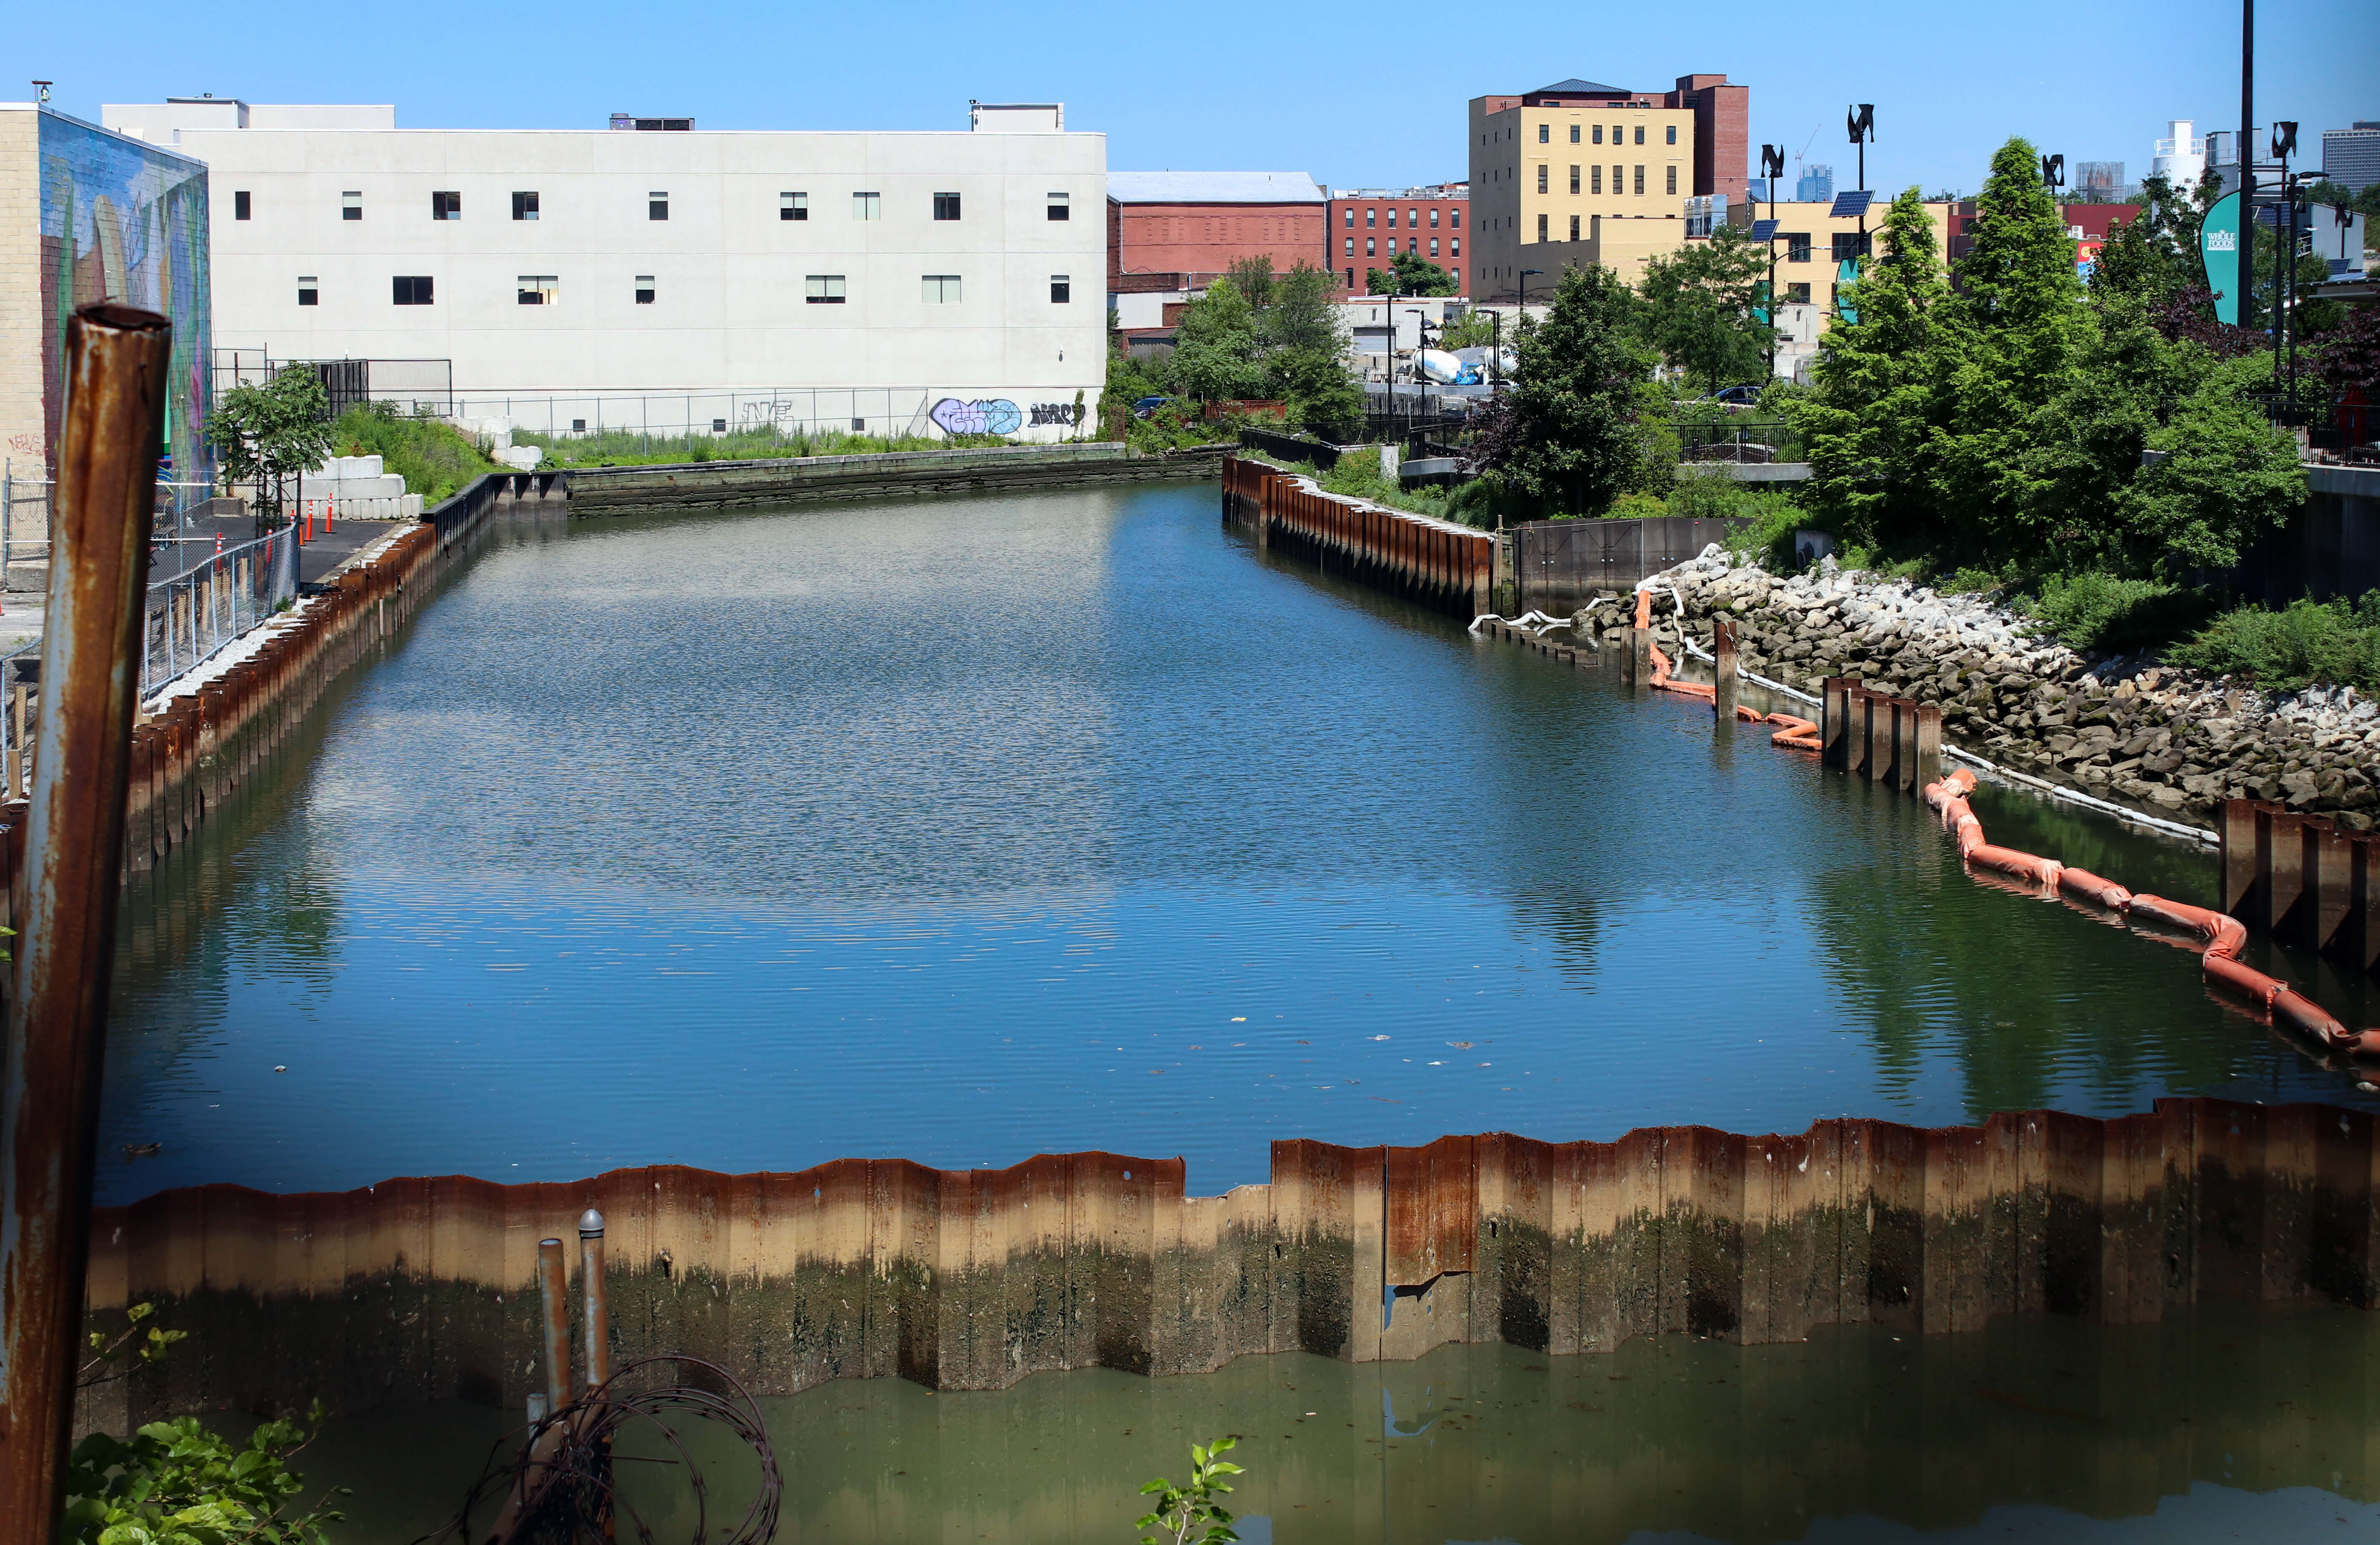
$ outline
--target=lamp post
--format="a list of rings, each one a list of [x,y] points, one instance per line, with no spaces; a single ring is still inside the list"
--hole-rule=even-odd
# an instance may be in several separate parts
[[[1860,103],[1847,111],[1847,127],[1850,139],[1856,151],[1859,191],[1868,192],[1864,173],[1864,146],[1874,140],[1875,127],[1873,104]],[[1869,249],[1865,227],[1865,207],[1864,203],[1858,218],[1858,253],[1864,257]]]
[[[1415,350],[1417,413],[1408,417],[1408,440],[1415,433],[1418,421],[1427,412],[1426,374],[1420,364],[1420,356],[1427,349],[1428,325],[1426,308],[1406,308],[1405,311],[1417,317]],[[1391,341],[1393,341],[1394,324],[1391,317]]]
[[[2299,188],[2288,163],[2296,147],[2297,123],[2277,120],[2271,129],[2270,153],[2279,171],[2286,222],[2277,220],[2274,324],[2275,376],[2281,377],[2285,333],[2287,356],[2285,410],[2289,422],[2294,426],[2296,412],[2295,272],[2296,268]],[[2251,274],[2252,274],[2253,224],[2249,225]]]
[[[1782,146],[1764,143],[1761,148],[1763,176],[1768,193],[1771,209],[1767,241],[1768,261],[1767,296],[1768,315],[1767,373],[1772,380],[1775,375],[1775,345],[1778,319],[1778,305],[1775,278],[1776,256],[1774,245],[1776,235],[1776,211],[1778,186],[1784,173],[1785,152]]]
[[[2246,233],[2247,250],[2242,259],[2245,265],[2239,311],[2239,323],[2243,329],[2252,325],[2254,292],[2252,274],[2255,187],[2252,151],[2253,73],[2253,0],[2242,0],[2241,84],[2240,125],[2235,144],[2235,155],[2240,177],[2242,230]]]

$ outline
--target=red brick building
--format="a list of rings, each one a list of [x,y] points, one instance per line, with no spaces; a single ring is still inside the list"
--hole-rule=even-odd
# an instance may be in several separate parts
[[[1241,259],[1263,255],[1281,271],[1301,260],[1314,264],[1325,245],[1326,196],[1308,175],[1295,172],[1111,172],[1108,176],[1108,289],[1112,294],[1200,288]]]
[[[1402,189],[1333,189],[1328,208],[1327,265],[1335,271],[1344,293],[1358,296],[1371,294],[1366,283],[1368,269],[1388,270],[1400,251],[1410,251],[1450,272],[1458,295],[1466,295],[1464,248],[1469,205],[1468,185],[1459,183]]]

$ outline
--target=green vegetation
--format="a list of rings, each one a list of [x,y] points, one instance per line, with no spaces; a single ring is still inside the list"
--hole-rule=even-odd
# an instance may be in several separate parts
[[[475,441],[441,419],[401,416],[393,403],[378,402],[353,406],[329,428],[336,455],[381,455],[385,472],[404,477],[407,492],[422,495],[426,504],[434,504],[453,495],[482,475],[504,469],[486,455]]]
[[[1485,415],[1476,437],[1484,465],[1498,473],[1515,496],[1550,515],[1597,514],[1644,481],[1645,456],[1637,421],[1636,387],[1650,377],[1651,355],[1635,330],[1632,293],[1610,271],[1598,265],[1565,269],[1543,324],[1524,320],[1516,331],[1517,381]]]
[[[303,1488],[303,1477],[287,1466],[320,1430],[322,1410],[318,1403],[303,1426],[290,1419],[266,1420],[239,1446],[188,1416],[147,1425],[125,1442],[103,1431],[84,1436],[69,1455],[65,1485],[66,1503],[56,1539],[65,1545],[324,1545],[324,1526],[341,1520],[327,1493],[310,1508],[291,1512]],[[94,1356],[80,1369],[77,1385],[86,1389],[157,1363],[187,1333],[149,1326],[153,1306],[142,1302],[127,1310],[127,1326],[111,1340],[102,1332],[89,1337]]]
[[[546,453],[541,465],[563,468],[677,465],[707,462],[875,453],[1005,445],[1013,442],[999,435],[875,436],[834,430],[786,431],[769,425],[718,433],[693,431],[671,437],[619,428],[570,434],[549,434],[515,430],[514,444],[537,446]]]
[[[1179,395],[1200,404],[1237,401],[1282,401],[1289,423],[1335,441],[1361,432],[1363,392],[1350,372],[1334,306],[1335,283],[1330,272],[1302,262],[1280,274],[1260,258],[1243,260],[1184,307],[1177,324],[1174,351],[1168,359],[1140,362],[1111,347],[1108,378],[1109,399],[1125,404],[1148,396]],[[1189,419],[1178,412],[1169,434],[1181,433]]]
[[[2028,605],[2041,630],[2077,650],[2123,651],[2168,646],[2205,622],[2213,608],[2198,590],[2154,580],[2122,577],[2092,570],[2070,574],[2050,574]]]
[[[1459,288],[1448,271],[1409,250],[1394,254],[1390,270],[1366,269],[1366,288],[1374,296],[1428,297],[1454,296]]]
[[[2278,611],[2250,606],[2221,614],[2198,636],[2171,653],[2174,660],[2206,671],[2241,675],[2270,690],[2289,691],[2315,682],[2352,685],[2364,692],[2380,694],[2380,592],[2372,592],[2352,607],[2341,599],[2324,603],[2303,598]]]
[[[261,384],[237,386],[225,392],[205,425],[207,439],[218,448],[220,470],[226,485],[250,482],[257,486],[260,508],[278,513],[285,496],[284,481],[322,464],[333,443],[328,398],[318,373],[310,366],[289,366]]]
[[[1678,252],[1651,258],[1639,286],[1644,307],[1643,332],[1667,363],[1712,392],[1733,383],[1758,380],[1767,374],[1767,356],[1775,331],[1756,314],[1770,262],[1768,244],[1755,244],[1743,227],[1727,223],[1706,241],[1690,243]]]
[[[1245,1473],[1244,1468],[1219,1457],[1236,1446],[1237,1439],[1226,1436],[1207,1446],[1192,1445],[1193,1468],[1187,1487],[1177,1487],[1166,1478],[1154,1479],[1142,1486],[1139,1494],[1158,1499],[1148,1513],[1135,1521],[1135,1528],[1154,1531],[1141,1535],[1139,1545],[1232,1545],[1240,1538],[1231,1527],[1234,1515],[1214,1499],[1233,1490],[1223,1477]]]

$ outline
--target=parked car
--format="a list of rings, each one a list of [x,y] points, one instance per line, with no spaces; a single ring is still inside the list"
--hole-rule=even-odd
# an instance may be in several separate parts
[[[1740,384],[1728,387],[1701,400],[1717,402],[1733,406],[1755,405],[1763,387],[1752,384]]]
[[[1173,396],[1162,395],[1152,395],[1136,400],[1131,406],[1132,416],[1136,418],[1146,418],[1158,408],[1165,404],[1179,400]]]

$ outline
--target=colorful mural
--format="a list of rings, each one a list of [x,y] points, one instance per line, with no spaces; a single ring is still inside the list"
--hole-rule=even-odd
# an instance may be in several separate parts
[[[967,401],[945,397],[935,404],[930,412],[931,421],[949,434],[983,434],[1004,435],[1014,433],[1023,424],[1023,415],[1014,402],[1005,398]]]
[[[161,480],[197,483],[212,479],[212,456],[203,439],[210,359],[210,237],[207,172],[204,164],[45,109],[39,122],[44,452],[54,466],[63,410],[66,326],[75,308],[105,298],[164,313],[175,325]],[[175,489],[177,505],[205,497],[204,489]]]

